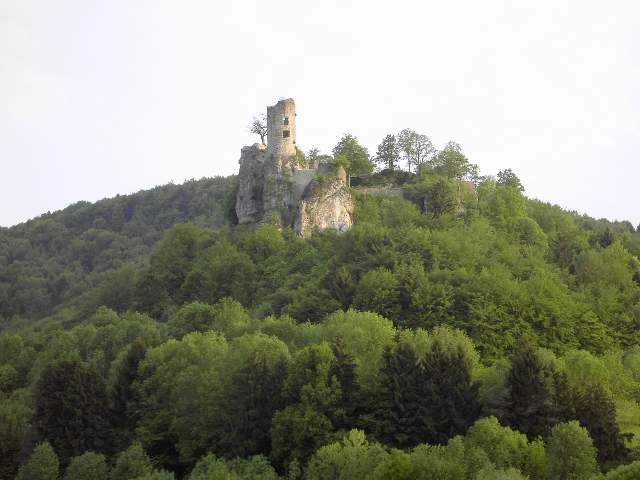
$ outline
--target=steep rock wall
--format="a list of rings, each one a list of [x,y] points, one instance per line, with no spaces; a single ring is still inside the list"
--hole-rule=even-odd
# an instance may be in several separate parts
[[[300,202],[293,226],[294,230],[303,237],[308,237],[315,232],[329,229],[333,229],[341,233],[346,231],[353,225],[353,210],[354,206],[351,192],[340,178],[335,178],[324,182],[313,181],[308,187]]]
[[[333,169],[325,164],[308,165],[296,147],[296,119],[295,104],[292,99],[284,99],[267,108],[267,128],[269,145],[257,144],[243,148],[241,153],[236,204],[236,213],[240,224],[249,224],[275,220],[282,228],[294,227],[299,234],[307,236],[313,232],[332,228],[342,233],[352,225],[353,200],[347,185],[346,172],[340,168],[333,179],[317,182],[319,174],[333,176]]]
[[[251,146],[244,147],[241,152],[240,167],[238,177],[238,191],[236,199],[236,213],[240,224],[254,223],[260,221],[264,215],[263,193],[265,181],[264,176],[264,168],[267,156],[266,153],[266,145],[260,144],[255,144]]]

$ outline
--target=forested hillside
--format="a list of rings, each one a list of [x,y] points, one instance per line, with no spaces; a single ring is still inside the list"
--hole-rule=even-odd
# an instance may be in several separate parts
[[[268,223],[255,227],[232,225],[233,179],[216,178],[69,208],[2,232],[0,239],[0,304],[5,326],[0,336],[0,478],[5,479],[300,479],[437,479],[441,480],[537,479],[640,479],[640,236],[630,223],[591,219],[527,197],[516,175],[507,169],[495,177],[481,177],[454,143],[416,163],[410,172],[399,172],[387,137],[376,157],[384,170],[354,180],[353,184],[401,189],[404,197],[367,194],[355,187],[355,224],[347,233],[322,232],[306,240]],[[339,143],[332,160],[347,168],[370,158],[351,136]]]
[[[139,264],[168,228],[180,222],[189,222],[213,228],[224,225],[234,204],[227,201],[233,196],[234,178],[218,177],[187,182],[181,185],[171,184],[130,195],[125,195],[95,203],[79,202],[61,211],[47,214],[11,228],[0,228],[0,321],[18,317],[31,320],[52,314],[56,307],[99,284],[105,276],[129,263]]]

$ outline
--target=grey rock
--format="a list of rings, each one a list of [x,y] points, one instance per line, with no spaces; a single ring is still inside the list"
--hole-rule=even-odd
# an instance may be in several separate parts
[[[276,220],[283,229],[293,227],[298,234],[308,237],[312,232],[333,229],[343,233],[352,226],[353,201],[347,182],[347,174],[340,168],[336,175],[330,175],[326,164],[304,165],[297,154],[296,139],[296,121],[295,104],[292,99],[287,99],[267,108],[267,117],[268,145],[256,144],[242,148],[241,153],[236,204],[236,213],[240,224],[251,224]],[[321,173],[323,182],[316,181]]]

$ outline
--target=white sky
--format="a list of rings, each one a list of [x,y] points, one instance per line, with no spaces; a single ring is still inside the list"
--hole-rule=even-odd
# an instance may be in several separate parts
[[[523,181],[528,195],[596,216],[640,222],[638,195],[640,141],[640,1],[486,1],[212,0],[0,0],[0,225],[8,226],[80,200],[96,200],[185,179],[235,173],[241,147],[256,141],[245,129],[251,118],[281,97],[294,97],[297,107],[298,144],[304,148],[318,147],[327,153],[345,131],[355,134],[372,153],[384,135],[408,127],[430,136],[437,148],[454,139],[485,175],[511,167]]]

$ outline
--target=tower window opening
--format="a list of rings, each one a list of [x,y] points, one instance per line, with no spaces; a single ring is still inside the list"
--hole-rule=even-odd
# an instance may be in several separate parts
[[[283,133],[283,138],[289,138],[290,136],[290,131],[288,130],[284,130]]]
[[[283,125],[289,125],[289,117],[287,116],[285,116],[283,120]]]

